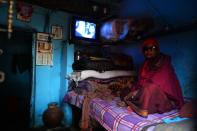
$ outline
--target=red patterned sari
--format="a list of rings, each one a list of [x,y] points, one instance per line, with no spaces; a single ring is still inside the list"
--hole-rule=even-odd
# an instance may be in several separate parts
[[[140,71],[138,82],[132,87],[132,90],[130,94],[125,97],[125,102],[138,114],[142,116],[147,117],[148,114],[155,113],[163,113],[171,110],[175,108],[180,108],[183,104],[183,98],[181,90],[178,79],[177,78],[173,68],[171,64],[171,60],[169,56],[162,54],[161,54],[155,58],[145,60],[145,61]],[[135,94],[134,96],[134,92],[136,92]]]

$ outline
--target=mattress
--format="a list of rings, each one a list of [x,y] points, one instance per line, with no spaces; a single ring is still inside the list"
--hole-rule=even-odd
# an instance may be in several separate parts
[[[172,111],[161,114],[155,113],[156,114],[151,114],[146,118],[140,116],[133,112],[128,112],[127,108],[125,107],[120,107],[116,104],[119,99],[117,96],[112,102],[108,103],[107,101],[97,98],[92,99],[90,103],[90,116],[100,123],[106,130],[111,131],[140,131],[144,129],[145,127],[159,123],[162,123],[163,119],[169,118],[173,118],[179,116],[179,114],[177,110],[172,110]],[[69,91],[65,97],[65,102],[67,102],[80,108],[82,107],[84,96],[76,94],[74,91]]]

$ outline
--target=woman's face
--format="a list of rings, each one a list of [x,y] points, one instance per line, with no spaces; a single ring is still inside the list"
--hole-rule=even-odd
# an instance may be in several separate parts
[[[143,53],[146,58],[154,58],[159,52],[157,48],[154,44],[151,44],[144,46],[142,50],[143,50]]]

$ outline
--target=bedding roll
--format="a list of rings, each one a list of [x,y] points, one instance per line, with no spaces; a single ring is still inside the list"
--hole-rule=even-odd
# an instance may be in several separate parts
[[[108,60],[78,60],[80,61],[75,61],[72,65],[73,70],[77,71],[78,70],[95,70],[100,72],[104,71],[117,70],[133,70],[133,66],[131,64],[129,65],[120,65],[120,64],[118,65],[113,63],[112,61]]]

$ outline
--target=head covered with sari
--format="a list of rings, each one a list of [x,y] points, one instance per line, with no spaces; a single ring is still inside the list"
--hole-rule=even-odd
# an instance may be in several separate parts
[[[154,57],[158,54],[160,53],[160,49],[158,41],[154,38],[149,38],[143,41],[141,49],[144,55],[149,58],[150,57]]]

